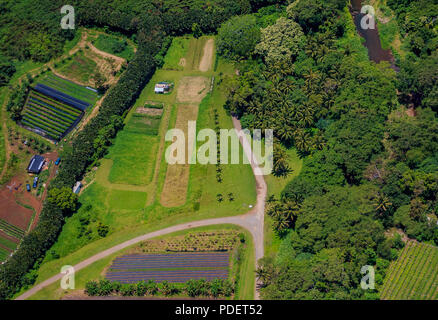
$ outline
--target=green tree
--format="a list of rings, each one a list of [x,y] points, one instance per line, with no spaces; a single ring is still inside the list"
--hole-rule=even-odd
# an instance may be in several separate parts
[[[71,212],[75,210],[77,206],[78,200],[78,196],[72,192],[71,188],[65,187],[59,188],[53,188],[49,190],[47,200],[48,201],[54,204],[61,209],[65,213]]]
[[[261,30],[261,40],[256,47],[256,53],[257,53],[263,56],[267,64],[270,65],[280,62],[287,62],[291,63],[295,57],[299,54],[305,43],[305,37],[301,28],[297,23],[292,20],[282,17],[277,20],[276,24],[273,25]]]
[[[222,24],[221,28],[218,30],[217,43],[217,49],[219,54],[230,59],[237,59],[251,56],[260,37],[260,30],[256,23],[256,20],[254,16],[245,15],[234,17]]]

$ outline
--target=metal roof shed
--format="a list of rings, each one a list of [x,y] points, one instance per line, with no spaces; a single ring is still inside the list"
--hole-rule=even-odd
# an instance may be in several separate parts
[[[43,166],[45,161],[44,157],[43,157],[39,155],[34,155],[31,160],[27,169],[28,172],[30,173],[39,174]]]

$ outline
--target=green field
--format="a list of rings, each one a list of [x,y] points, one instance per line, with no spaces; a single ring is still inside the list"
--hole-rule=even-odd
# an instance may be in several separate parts
[[[15,250],[15,249],[17,246],[17,244],[9,240],[2,237],[0,237],[0,245],[2,245],[7,248],[11,250]]]
[[[0,262],[3,261],[9,256],[9,254],[11,253],[6,250],[0,247]]]
[[[170,46],[164,60],[163,70],[184,70],[184,66],[181,62],[181,59],[185,57],[187,53],[190,41],[190,37],[184,38],[179,37],[173,39],[171,46]]]
[[[132,46],[124,39],[115,36],[103,34],[99,34],[97,38],[93,41],[93,45],[98,49],[123,58],[129,61],[134,57],[134,51]]]
[[[383,286],[380,291],[380,297],[384,300],[434,300],[438,299],[438,248],[428,244],[409,241],[401,253],[399,258],[391,264],[386,276]]]
[[[112,159],[113,163],[109,175],[109,181],[112,183],[117,183],[135,185],[147,185],[151,181],[154,169],[155,158],[158,145],[158,138],[144,133],[138,133],[129,131],[130,125],[129,123],[126,128],[127,130],[119,133],[113,147],[111,148],[107,158]]]
[[[75,98],[79,99],[92,105],[96,102],[98,98],[98,94],[94,91],[90,90],[85,87],[63,78],[57,76],[50,72],[48,72],[35,79],[35,83],[40,83],[67,94]]]
[[[61,74],[66,76],[67,78],[74,79],[83,83],[88,83],[92,78],[97,67],[96,62],[91,59],[87,57],[82,52],[78,52],[73,55],[71,60],[67,60],[61,65],[57,69]]]

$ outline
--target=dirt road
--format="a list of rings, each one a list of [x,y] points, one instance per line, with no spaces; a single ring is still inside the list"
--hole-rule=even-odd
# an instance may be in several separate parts
[[[149,239],[179,231],[204,226],[222,224],[232,224],[240,226],[248,230],[252,235],[255,248],[256,265],[259,259],[263,257],[264,251],[264,243],[263,239],[264,233],[264,214],[265,202],[267,191],[267,187],[263,175],[257,175],[258,164],[253,160],[251,166],[256,179],[257,197],[257,202],[254,208],[246,214],[237,216],[202,220],[181,224],[142,235],[129,240],[101,252],[79,263],[74,266],[76,272],[90,265],[95,262],[130,246]],[[42,282],[15,299],[18,300],[23,300],[28,298],[40,290],[58,281],[62,278],[63,274],[60,273]],[[248,159],[253,159],[252,152],[249,142],[244,135],[239,135],[241,144]],[[236,130],[241,130],[239,119],[233,118],[233,124]],[[255,288],[255,299],[259,299],[258,283]]]

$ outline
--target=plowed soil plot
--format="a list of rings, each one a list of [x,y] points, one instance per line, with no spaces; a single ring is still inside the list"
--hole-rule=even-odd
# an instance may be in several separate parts
[[[203,278],[209,280],[218,279],[228,279],[229,253],[216,253],[195,253],[171,254],[126,255],[115,259],[106,276],[107,280],[118,281],[122,283],[132,283],[144,280],[144,281],[153,280],[157,282],[166,281],[176,283],[182,283],[192,279],[198,279]]]
[[[26,230],[33,214],[32,210],[26,208],[21,206],[16,203],[15,198],[13,192],[6,187],[4,187],[0,192],[0,220],[3,220],[10,224],[19,228],[19,229]]]

